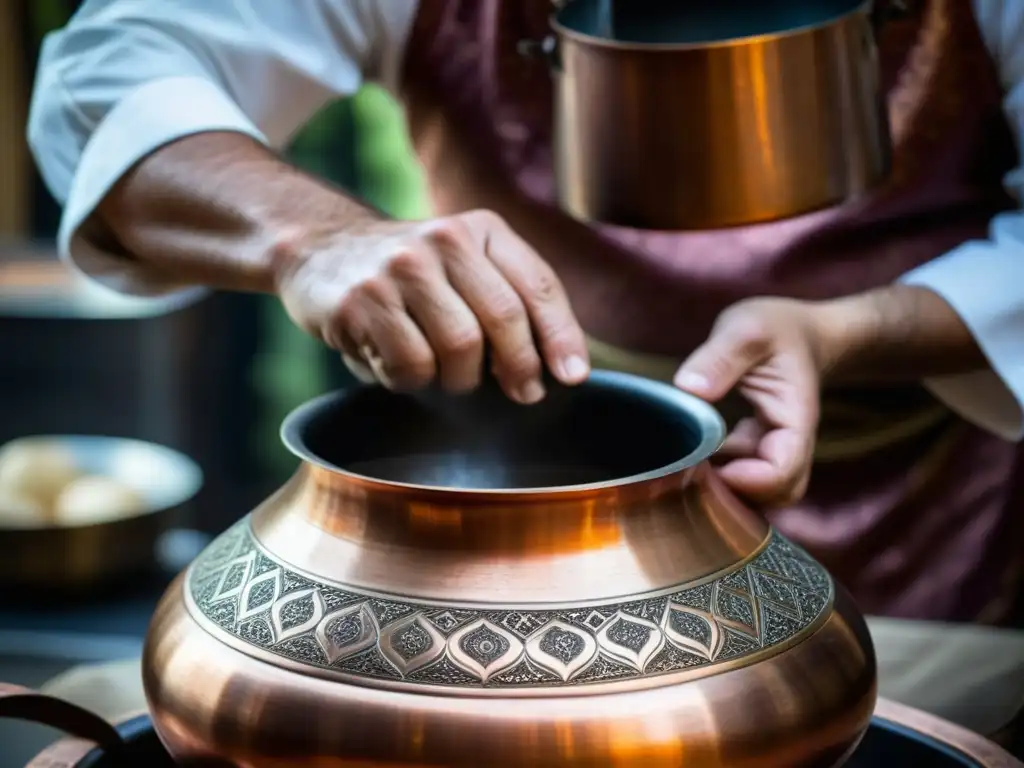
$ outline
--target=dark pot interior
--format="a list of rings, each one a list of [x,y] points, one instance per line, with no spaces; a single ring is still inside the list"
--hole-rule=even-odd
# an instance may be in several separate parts
[[[452,396],[434,391],[409,395],[391,393],[379,387],[357,388],[334,393],[301,407],[286,420],[282,431],[285,444],[302,458],[346,472],[392,482],[444,488],[503,490],[544,489],[627,483],[667,474],[700,462],[718,448],[725,429],[714,408],[670,386],[623,374],[596,371],[586,383],[577,387],[552,386],[542,403],[522,407],[508,399],[492,384],[466,396]]]
[[[645,44],[695,44],[720,42],[759,35],[783,33],[831,23],[865,5],[864,0],[717,0],[713,2],[675,2],[663,0],[571,0],[556,15],[557,22],[567,29],[590,36],[613,39],[621,42]]]
[[[982,768],[980,763],[952,747],[891,722],[876,719],[872,723],[860,746],[844,768],[867,768],[883,766],[925,768]]]

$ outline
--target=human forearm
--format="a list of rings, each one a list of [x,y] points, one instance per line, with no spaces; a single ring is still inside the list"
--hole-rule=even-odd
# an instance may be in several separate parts
[[[177,140],[148,156],[114,186],[98,208],[89,232],[92,238],[142,263],[149,272],[159,274],[171,283],[204,285],[220,289],[268,292],[274,290],[276,268],[290,247],[326,231],[341,232],[381,218],[369,207],[288,165],[253,139],[237,133],[203,133]]]
[[[987,362],[973,335],[955,310],[940,296],[929,289],[912,285],[894,285],[856,295],[818,304],[814,310],[818,317],[823,374],[827,381],[917,379],[966,373],[984,368]]]

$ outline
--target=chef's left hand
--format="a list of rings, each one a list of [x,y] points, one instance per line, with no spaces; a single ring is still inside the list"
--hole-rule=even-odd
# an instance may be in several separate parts
[[[720,476],[736,493],[763,506],[777,506],[795,502],[805,494],[809,477],[819,415],[819,386],[823,367],[822,334],[815,305],[790,299],[761,298],[742,301],[720,314],[707,341],[690,356],[674,377],[677,387],[711,402],[719,401],[734,388],[750,403],[756,416],[739,421],[720,452],[725,461],[720,470]]]

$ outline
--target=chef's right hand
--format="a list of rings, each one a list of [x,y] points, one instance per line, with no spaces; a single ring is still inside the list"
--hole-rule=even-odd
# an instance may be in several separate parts
[[[527,405],[543,399],[542,369],[545,364],[557,380],[569,385],[580,383],[590,374],[585,338],[555,272],[497,215],[486,210],[421,222],[378,222],[346,233],[326,232],[311,238],[307,233],[283,244],[274,255],[277,292],[294,323],[338,351],[357,375],[369,369],[377,380],[393,390],[415,390],[437,379],[448,392],[466,392],[481,383],[485,345],[489,348],[492,372],[509,398]]]

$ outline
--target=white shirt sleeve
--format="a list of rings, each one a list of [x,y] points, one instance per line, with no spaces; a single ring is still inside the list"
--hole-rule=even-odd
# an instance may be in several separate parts
[[[88,240],[79,230],[114,184],[142,158],[174,140],[200,132],[233,130],[280,149],[316,112],[334,98],[354,93],[365,80],[374,80],[394,91],[417,0],[128,0],[86,0],[67,26],[44,39],[28,122],[29,142],[46,185],[64,208],[57,242],[61,257],[94,280],[121,293],[181,300],[184,293],[152,278],[138,262],[106,253]]]
[[[964,418],[1013,442],[1024,438],[1024,210],[998,215],[992,222],[988,240],[967,243],[905,275],[901,282],[929,288],[944,298],[955,309],[970,330],[990,363],[991,369],[971,374],[930,379],[926,383],[933,393]],[[1024,148],[1024,2],[1020,0],[973,0],[974,11],[986,44],[999,69],[1005,94],[1004,109],[1020,148]],[[1006,186],[1018,200],[1024,200],[1024,165],[1013,170],[1006,178]]]

